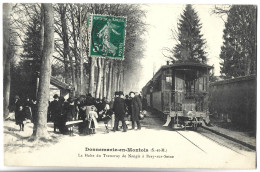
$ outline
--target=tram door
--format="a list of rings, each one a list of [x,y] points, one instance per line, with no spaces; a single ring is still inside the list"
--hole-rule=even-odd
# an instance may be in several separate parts
[[[175,106],[174,110],[177,111],[182,111],[183,109],[183,102],[185,90],[185,76],[183,70],[175,70],[174,73],[174,81],[175,79],[174,84],[174,108]]]
[[[164,113],[169,114],[170,114],[170,112],[174,110],[174,91],[173,93],[174,80],[172,70],[171,68],[164,70],[164,75],[162,85],[162,106]]]

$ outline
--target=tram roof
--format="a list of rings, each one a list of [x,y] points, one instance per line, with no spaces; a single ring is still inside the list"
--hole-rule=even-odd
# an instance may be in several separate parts
[[[191,66],[189,67],[193,67],[206,68],[211,69],[215,67],[209,65],[200,63],[188,62],[181,62],[183,63],[177,62],[179,63],[175,63],[167,65],[162,66],[161,68],[165,69],[165,68],[184,67]]]
[[[162,69],[165,69],[179,67],[177,68],[182,67],[194,67],[203,68],[212,69],[215,67],[205,64],[190,62],[177,62],[179,63],[168,64],[170,65],[165,65],[161,66],[159,70],[154,74],[153,79],[148,81],[144,87],[146,87],[150,85],[152,80],[158,77],[159,74]]]
[[[161,66],[161,67],[155,74],[153,78],[157,78],[158,76],[158,75],[162,69],[174,68],[185,67],[195,67],[200,68],[213,69],[214,67],[209,65],[200,63],[188,62],[177,62],[179,63],[168,64],[170,65],[165,65]]]

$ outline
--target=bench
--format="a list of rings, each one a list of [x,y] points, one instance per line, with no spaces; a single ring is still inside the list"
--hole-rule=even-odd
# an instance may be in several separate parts
[[[65,126],[69,128],[70,136],[74,135],[73,134],[73,127],[82,123],[83,123],[83,120],[79,120],[75,121],[70,121],[66,122]]]

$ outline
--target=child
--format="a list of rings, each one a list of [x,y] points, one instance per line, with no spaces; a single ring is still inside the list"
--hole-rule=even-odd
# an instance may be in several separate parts
[[[90,131],[91,133],[89,134],[95,134],[95,128],[99,127],[98,126],[97,120],[98,116],[97,112],[94,110],[96,110],[95,106],[91,106],[91,108],[88,114],[88,118],[87,116],[89,123],[89,127],[91,131]]]
[[[113,113],[112,109],[110,109],[108,104],[106,104],[105,110],[103,115],[102,120],[104,120],[104,122],[106,129],[106,133],[109,133],[108,124],[108,123],[112,118]]]

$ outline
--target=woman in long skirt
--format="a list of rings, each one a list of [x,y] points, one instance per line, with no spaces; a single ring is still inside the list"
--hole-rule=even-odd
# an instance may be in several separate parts
[[[25,119],[25,114],[22,106],[20,106],[19,109],[15,114],[15,116],[16,124],[19,125],[20,129],[20,131],[24,131],[24,123],[23,123]]]
[[[31,106],[32,108],[32,103],[30,99],[27,97],[25,102],[24,103],[24,108],[25,118],[26,118],[32,121],[32,111]]]

